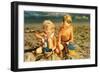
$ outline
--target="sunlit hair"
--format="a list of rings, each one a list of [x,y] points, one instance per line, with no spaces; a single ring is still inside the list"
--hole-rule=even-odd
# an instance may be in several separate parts
[[[52,27],[50,28],[55,29],[55,27],[54,23],[50,20],[45,20],[43,23],[43,27],[44,31],[46,29],[48,29],[48,27]]]
[[[67,14],[68,15],[64,15],[63,20],[63,22],[67,21],[67,23],[72,23],[72,19],[71,15]]]

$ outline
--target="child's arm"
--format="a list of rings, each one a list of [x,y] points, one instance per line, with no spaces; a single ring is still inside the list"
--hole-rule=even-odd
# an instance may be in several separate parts
[[[62,32],[60,30],[58,37],[58,43],[57,41],[58,49],[59,51],[63,49],[63,47],[61,41],[61,36]]]
[[[56,41],[56,37],[54,37],[53,40],[53,50],[57,49],[56,48],[56,43],[57,45]]]
[[[73,33],[73,27],[71,25],[71,38],[69,42],[73,42],[74,38]]]
[[[64,28],[64,24],[62,23],[60,27],[60,29],[58,33],[58,42],[57,43],[58,45],[61,44],[61,40],[62,30]]]
[[[40,39],[44,38],[38,33],[35,33],[35,36]]]
[[[57,41],[58,45],[61,44],[61,32],[59,30],[58,39],[58,43]]]
[[[38,33],[35,33],[35,36],[39,39],[41,39],[44,44],[44,39],[42,35]],[[43,33],[42,32],[42,34],[43,34]]]

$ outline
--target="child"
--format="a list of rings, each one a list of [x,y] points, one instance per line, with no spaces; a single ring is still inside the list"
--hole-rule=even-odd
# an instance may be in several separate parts
[[[56,46],[56,39],[54,35],[55,33],[55,26],[52,21],[48,20],[45,20],[43,23],[43,31],[42,35],[38,34],[35,35],[42,40],[43,46],[42,44],[43,49],[42,49],[44,53],[47,53],[47,55],[45,56],[49,57],[51,55],[48,55],[48,52],[50,52],[54,50],[55,50]]]
[[[58,34],[58,48],[60,50],[60,56],[65,59],[68,58],[69,53],[70,55],[74,55],[74,49],[76,48],[74,46],[72,43],[73,43],[73,26],[72,26],[72,17],[70,15],[66,15],[63,17],[63,22],[61,26]],[[64,48],[62,49],[61,46],[63,45]],[[73,51],[73,52],[72,51]],[[72,52],[72,53],[71,53]],[[72,53],[73,53],[73,54]]]

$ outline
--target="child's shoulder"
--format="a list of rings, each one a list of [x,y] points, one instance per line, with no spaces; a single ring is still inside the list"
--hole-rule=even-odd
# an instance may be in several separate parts
[[[72,30],[73,30],[73,26],[71,24],[69,28]]]

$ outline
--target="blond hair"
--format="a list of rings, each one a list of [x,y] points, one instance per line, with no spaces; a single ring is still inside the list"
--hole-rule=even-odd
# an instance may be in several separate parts
[[[72,19],[71,15],[67,14],[68,15],[64,15],[63,20],[63,22],[66,21],[69,23],[72,23]]]
[[[48,27],[52,27],[52,29],[55,29],[55,27],[54,23],[50,20],[45,20],[43,23],[43,29],[47,29]]]

